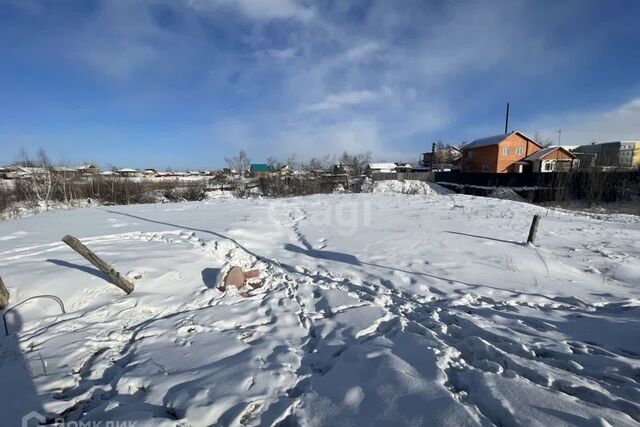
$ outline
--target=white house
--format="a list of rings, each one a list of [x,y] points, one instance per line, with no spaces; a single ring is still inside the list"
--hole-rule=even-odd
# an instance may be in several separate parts
[[[397,164],[395,163],[370,163],[367,167],[366,169],[367,173],[395,173],[396,171]]]
[[[128,168],[124,168],[117,170],[117,172],[120,176],[125,177],[134,177],[138,175],[138,171],[134,169]]]

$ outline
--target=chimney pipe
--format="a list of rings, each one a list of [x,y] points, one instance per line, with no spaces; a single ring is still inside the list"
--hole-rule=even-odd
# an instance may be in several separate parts
[[[509,111],[510,105],[511,104],[507,103],[506,108],[505,129],[504,132],[506,135],[508,132],[509,113]]]

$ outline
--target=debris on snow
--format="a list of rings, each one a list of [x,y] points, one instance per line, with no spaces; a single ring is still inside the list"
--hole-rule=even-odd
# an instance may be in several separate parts
[[[489,193],[488,196],[494,198],[505,200],[509,200],[519,202],[526,202],[526,200],[515,192],[513,189],[503,187],[499,187]]]

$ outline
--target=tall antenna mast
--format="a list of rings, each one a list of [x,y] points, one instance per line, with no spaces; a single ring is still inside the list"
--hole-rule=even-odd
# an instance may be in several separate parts
[[[562,145],[561,144],[561,137],[562,129],[560,129],[556,132],[558,132],[558,146]]]

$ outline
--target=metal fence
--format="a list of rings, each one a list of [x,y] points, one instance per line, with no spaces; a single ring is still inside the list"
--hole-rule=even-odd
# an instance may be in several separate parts
[[[547,192],[544,198],[556,200],[574,198],[597,202],[602,201],[614,201],[627,200],[640,196],[640,171],[576,171],[561,173],[482,173],[440,172],[435,172],[435,182],[464,191],[476,189],[489,189],[493,187],[508,187],[518,191],[524,191]]]
[[[390,173],[372,173],[371,177],[373,181],[400,180],[416,180],[428,182],[434,182],[434,178],[435,174],[432,172],[392,172]]]

